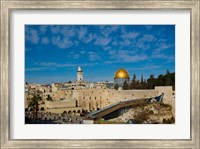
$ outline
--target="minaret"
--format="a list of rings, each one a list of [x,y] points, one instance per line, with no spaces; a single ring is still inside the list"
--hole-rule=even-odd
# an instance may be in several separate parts
[[[79,65],[77,72],[77,81],[83,81],[83,74],[82,69]]]

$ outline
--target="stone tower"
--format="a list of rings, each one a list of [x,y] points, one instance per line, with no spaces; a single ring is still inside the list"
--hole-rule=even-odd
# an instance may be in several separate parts
[[[79,65],[77,72],[77,81],[83,81],[83,74],[82,69]]]

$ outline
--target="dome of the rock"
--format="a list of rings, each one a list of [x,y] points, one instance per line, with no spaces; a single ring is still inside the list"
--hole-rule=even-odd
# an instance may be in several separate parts
[[[114,78],[116,79],[119,78],[128,78],[129,80],[129,77],[130,79],[129,74],[125,69],[121,68],[119,69],[115,72]]]

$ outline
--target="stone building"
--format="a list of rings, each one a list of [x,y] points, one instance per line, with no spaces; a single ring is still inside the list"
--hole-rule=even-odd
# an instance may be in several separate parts
[[[47,92],[40,93],[43,101],[41,106],[48,110],[48,111],[52,111],[61,113],[65,111],[81,111],[89,112],[97,110],[107,106],[121,101],[138,99],[142,99],[154,97],[160,95],[164,92],[164,97],[163,102],[172,105],[174,112],[175,100],[175,94],[173,90],[172,91],[172,86],[163,86],[155,87],[155,89],[133,90],[117,90],[106,87],[106,82],[83,82],[82,70],[79,66],[77,74],[77,79],[80,81],[74,82],[65,83],[66,88],[62,88],[62,83],[53,83],[50,89],[45,91]],[[114,73],[114,84],[117,84],[123,86],[123,84],[126,80],[128,84],[130,79],[128,72],[125,69],[121,68]],[[32,96],[33,93],[30,89],[25,95],[26,102],[25,103],[27,108],[28,101]],[[51,96],[52,101],[47,100],[48,96]],[[36,88],[36,85],[32,85],[32,87]]]
[[[128,71],[122,68],[118,69],[115,73],[114,78],[114,85],[118,84],[121,88],[126,80],[127,83],[131,82],[130,81],[130,79]]]
[[[56,92],[58,90],[62,88],[62,83],[52,83],[51,88],[52,86],[52,92]]]

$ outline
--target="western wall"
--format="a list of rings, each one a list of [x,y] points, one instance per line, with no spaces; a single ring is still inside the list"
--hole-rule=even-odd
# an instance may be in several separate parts
[[[172,105],[172,106],[174,110],[174,106],[175,94],[171,86],[158,86],[160,87],[155,87],[155,89],[149,90],[125,90],[105,89],[87,89],[67,90],[59,90],[55,93],[56,92],[52,92],[51,94],[53,98],[53,101],[46,101],[45,107],[48,109],[49,108],[74,107],[82,107],[82,109],[89,112],[94,111],[107,106],[114,103],[126,100],[139,99],[144,98],[148,98],[158,96],[164,93],[164,95],[163,102]],[[59,99],[63,99],[61,98],[65,99],[64,101]]]

